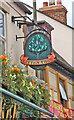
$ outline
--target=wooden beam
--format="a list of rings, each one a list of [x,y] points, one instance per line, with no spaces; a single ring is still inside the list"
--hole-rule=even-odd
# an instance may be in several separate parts
[[[47,66],[44,70],[44,80],[47,84],[48,86],[48,93],[50,93],[50,89],[49,76],[49,69],[48,71],[49,67]]]
[[[67,95],[68,97],[68,89],[67,84],[67,80],[65,80],[64,83]],[[69,101],[65,102],[67,103],[67,108],[69,108]]]
[[[59,76],[57,72],[56,76],[57,80],[57,93],[58,101],[60,104],[60,94],[59,83]]]

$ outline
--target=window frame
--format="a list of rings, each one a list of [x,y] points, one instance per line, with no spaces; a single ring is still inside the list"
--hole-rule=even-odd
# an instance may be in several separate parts
[[[67,82],[68,82],[67,78],[62,75],[59,73],[57,73],[57,86],[58,96],[58,100],[60,104],[61,102],[61,98],[60,91],[59,82],[60,78],[62,82],[63,81],[65,88],[68,99],[68,101],[67,101],[63,99],[64,105],[64,107],[69,108],[69,98],[68,93]]]
[[[6,31],[5,33],[6,29],[5,25],[6,27],[5,20],[5,14],[0,8],[0,13],[4,15],[4,20],[3,18],[4,22],[4,27],[3,25],[4,29],[4,36],[0,34],[0,38],[1,36],[4,40],[6,37]]]
[[[3,54],[6,54],[6,27],[5,16],[5,12],[0,9],[0,13],[3,14],[4,18],[3,20],[4,24],[3,26],[4,28],[3,27],[4,32],[4,36],[0,34],[0,41],[4,42],[4,46],[5,50]]]
[[[68,99],[67,93],[66,93],[66,89],[65,89],[64,81],[59,78],[59,88],[60,88],[60,93],[63,100],[68,101],[69,99]],[[64,92],[65,93],[65,98],[63,98],[63,95],[62,92]],[[61,90],[61,88],[64,88]],[[62,91],[62,90],[64,90]],[[62,86],[63,85],[63,86]],[[61,88],[60,88],[61,87]]]
[[[47,84],[48,82],[48,92],[49,94],[51,89],[52,91],[52,100],[55,100],[54,93],[55,91],[57,94],[57,75],[56,77],[57,73],[57,72],[53,69],[48,66],[46,68],[45,66],[44,73],[44,80]],[[50,73],[55,74],[56,78],[56,87],[51,85],[50,84],[50,79],[49,72],[52,72]],[[57,95],[57,103],[58,101],[58,93]]]

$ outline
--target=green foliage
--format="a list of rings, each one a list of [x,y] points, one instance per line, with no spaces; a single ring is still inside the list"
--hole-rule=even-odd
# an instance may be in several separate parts
[[[8,90],[13,93],[20,96],[26,100],[27,100],[41,107],[43,104],[44,106],[47,110],[49,103],[49,99],[50,95],[46,92],[48,92],[48,88],[46,84],[43,80],[39,80],[38,78],[34,76],[30,76],[24,73],[24,70],[19,68],[18,67],[16,63],[10,67],[9,65],[8,67],[8,60],[6,56],[5,59],[3,55],[1,58],[0,56],[0,59],[2,59],[1,63],[2,67],[2,71],[1,75],[3,80],[3,84],[7,86]],[[37,117],[39,118],[41,113],[38,111],[31,108],[27,106],[22,104],[23,103],[19,103],[19,110],[21,113],[25,113],[29,115],[29,113],[31,117]],[[8,109],[13,103],[14,102],[16,101],[11,99],[13,98],[9,98],[8,96],[3,95],[3,99],[4,97],[6,101],[5,107],[3,108]],[[6,62],[3,62],[4,61]]]

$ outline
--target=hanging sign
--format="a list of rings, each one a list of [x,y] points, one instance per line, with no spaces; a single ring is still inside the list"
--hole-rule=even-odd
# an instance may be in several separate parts
[[[24,47],[24,55],[22,55],[20,59],[22,64],[26,65],[30,65],[32,68],[36,69],[40,69],[44,67],[48,64],[55,61],[55,56],[53,52],[52,53],[51,41],[50,43],[50,38],[49,38],[44,34],[41,32],[36,32],[32,34],[31,34],[26,41],[26,43]]]

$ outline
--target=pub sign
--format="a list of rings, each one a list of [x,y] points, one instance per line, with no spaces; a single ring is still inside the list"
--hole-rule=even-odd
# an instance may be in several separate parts
[[[35,32],[33,32],[26,40],[26,42],[24,46],[24,53],[21,57],[20,59],[22,64],[27,65],[28,65],[34,69],[38,69],[36,70],[42,69],[48,64],[55,61],[55,56],[53,52],[52,51],[51,38],[50,34],[48,38],[47,34],[44,34],[44,32],[38,31]]]

